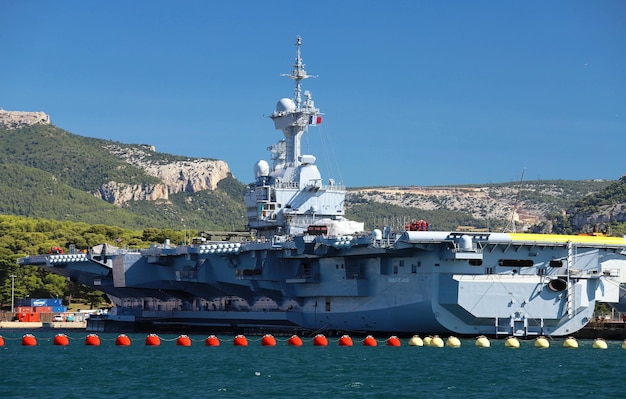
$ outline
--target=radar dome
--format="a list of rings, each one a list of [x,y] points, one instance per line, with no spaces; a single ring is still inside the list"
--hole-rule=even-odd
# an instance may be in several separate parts
[[[278,101],[278,102],[276,106],[276,112],[290,112],[295,110],[296,108],[295,104],[293,100],[289,98],[283,98]]]
[[[263,160],[259,160],[254,166],[254,172],[255,178],[267,176],[269,175],[269,165],[267,161]]]

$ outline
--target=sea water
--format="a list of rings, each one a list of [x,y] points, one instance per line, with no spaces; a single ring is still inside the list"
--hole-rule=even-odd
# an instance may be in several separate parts
[[[146,334],[128,334],[133,343],[129,347],[114,346],[116,334],[99,334],[101,346],[85,346],[85,333],[68,333],[71,343],[67,346],[53,346],[54,332],[34,332],[38,346],[30,347],[20,345],[23,332],[0,332],[6,343],[0,350],[0,398],[108,398],[387,398],[622,398],[626,393],[626,350],[621,349],[621,342],[609,341],[607,350],[592,349],[592,341],[579,341],[579,349],[563,349],[563,340],[553,339],[547,349],[534,348],[534,341],[522,341],[519,349],[506,348],[503,340],[492,340],[489,348],[477,348],[472,340],[462,340],[461,348],[408,346],[408,339],[403,339],[400,347],[385,346],[385,338],[379,338],[379,345],[375,347],[362,346],[361,338],[353,337],[353,347],[338,346],[337,339],[330,337],[328,347],[313,346],[311,338],[304,338],[303,347],[288,346],[287,338],[277,337],[277,345],[273,347],[262,346],[260,337],[248,337],[249,345],[245,347],[233,346],[233,336],[220,336],[220,347],[209,347],[204,344],[206,336],[191,336],[191,347],[176,346],[177,335],[161,335],[161,345],[157,347],[144,346]]]

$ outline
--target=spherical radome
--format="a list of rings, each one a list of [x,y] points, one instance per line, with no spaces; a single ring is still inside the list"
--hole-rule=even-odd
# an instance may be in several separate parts
[[[276,106],[276,112],[289,112],[294,111],[296,107],[294,102],[292,99],[288,98],[283,98],[278,101],[278,102]]]

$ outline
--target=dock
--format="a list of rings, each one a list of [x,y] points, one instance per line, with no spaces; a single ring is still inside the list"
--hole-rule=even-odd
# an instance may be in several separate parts
[[[68,329],[81,329],[85,330],[87,325],[86,321],[58,322],[30,322],[8,321],[0,321],[0,331],[4,329],[23,330],[36,330],[43,329],[41,330]]]

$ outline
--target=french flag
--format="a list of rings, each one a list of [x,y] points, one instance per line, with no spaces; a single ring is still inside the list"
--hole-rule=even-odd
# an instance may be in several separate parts
[[[313,115],[309,117],[309,125],[317,125],[322,123],[322,117],[318,115]]]

